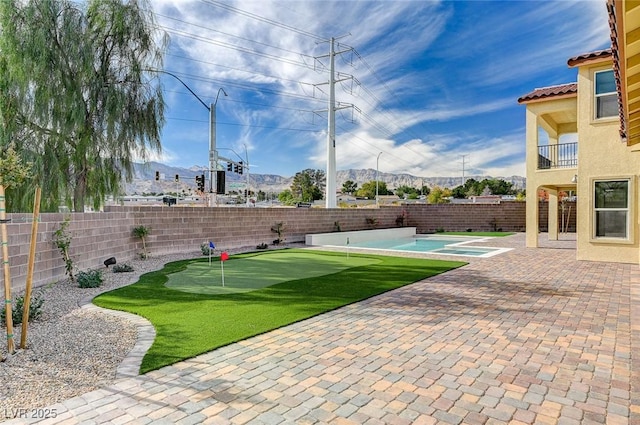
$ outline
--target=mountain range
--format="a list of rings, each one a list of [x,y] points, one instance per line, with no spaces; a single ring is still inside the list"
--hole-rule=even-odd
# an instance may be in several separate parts
[[[162,193],[170,191],[184,191],[188,192],[196,188],[196,176],[204,174],[206,179],[206,187],[209,188],[209,176],[206,168],[195,166],[188,168],[175,167],[155,162],[134,164],[134,180],[126,185],[126,194],[131,195],[147,193]],[[244,189],[248,178],[251,191],[261,190],[267,193],[278,193],[286,189],[290,188],[293,178],[270,174],[247,174],[246,169],[242,175],[232,172],[226,172],[226,184],[227,190]],[[437,186],[449,188],[453,188],[462,184],[462,177],[423,177],[406,174],[395,174],[378,172],[379,181],[385,182],[388,189],[394,189],[401,186],[420,187],[424,185],[431,187]],[[345,181],[351,180],[361,187],[363,183],[376,180],[376,169],[350,169],[337,171],[336,180],[336,186],[340,189]],[[496,178],[512,183],[515,189],[524,189],[526,181],[525,177],[517,176],[503,177],[481,176],[465,176],[466,179],[472,178],[478,180]],[[156,172],[160,174],[160,180],[155,180]]]

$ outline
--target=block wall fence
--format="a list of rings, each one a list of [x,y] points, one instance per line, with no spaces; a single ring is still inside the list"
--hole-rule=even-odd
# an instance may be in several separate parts
[[[105,212],[64,214],[58,213],[42,213],[39,219],[33,285],[39,286],[65,279],[64,262],[53,240],[53,234],[67,217],[71,218],[68,230],[72,237],[70,253],[77,270],[101,268],[105,259],[115,256],[119,264],[134,258],[143,250],[141,240],[132,236],[131,232],[134,227],[144,225],[151,229],[146,243],[150,256],[181,252],[193,252],[195,256],[201,255],[200,244],[212,240],[218,249],[252,248],[261,243],[272,244],[278,235],[270,230],[277,223],[283,223],[285,243],[304,242],[306,234],[332,232],[337,230],[336,222],[342,231],[349,231],[370,229],[367,218],[376,218],[378,228],[398,228],[397,218],[404,214],[406,226],[416,227],[418,233],[429,233],[441,229],[449,231],[490,231],[496,229],[519,232],[525,231],[525,202],[506,202],[497,205],[463,204],[385,206],[375,209],[274,208],[222,207],[218,208],[170,207],[106,207]],[[8,225],[11,282],[13,291],[21,291],[25,288],[31,234],[32,214],[7,214],[11,221]],[[541,223],[546,223],[546,204],[541,204]]]

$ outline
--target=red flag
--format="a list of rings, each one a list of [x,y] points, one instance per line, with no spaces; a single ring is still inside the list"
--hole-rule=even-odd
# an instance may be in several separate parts
[[[224,262],[225,261],[229,259],[229,256],[227,252],[222,252],[220,256],[220,260]]]

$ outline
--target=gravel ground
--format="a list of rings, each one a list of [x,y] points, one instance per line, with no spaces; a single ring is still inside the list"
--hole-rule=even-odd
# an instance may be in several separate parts
[[[29,325],[27,343],[27,348],[8,356],[6,342],[6,327],[1,323],[0,354],[0,413],[15,409],[30,409],[47,406],[96,389],[113,381],[118,366],[135,344],[137,335],[136,327],[125,320],[105,313],[81,309],[80,306],[100,293],[136,282],[141,274],[158,269],[168,262],[201,256],[200,251],[184,254],[179,254],[151,257],[146,260],[133,260],[125,262],[134,267],[134,272],[124,273],[112,273],[111,268],[103,273],[104,283],[100,288],[80,288],[66,280],[41,287],[34,290],[44,292],[43,314],[40,318]],[[20,346],[21,324],[13,328],[16,347]],[[6,418],[0,414],[0,422]]]

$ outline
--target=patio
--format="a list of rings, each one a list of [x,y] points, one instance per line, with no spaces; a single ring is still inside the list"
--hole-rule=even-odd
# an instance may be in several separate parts
[[[640,324],[635,313],[640,306],[640,270],[634,265],[576,261],[571,239],[554,242],[555,247],[524,249],[524,233],[497,239],[495,245],[515,248],[497,257],[471,259],[469,265],[397,290],[214,351],[141,376],[117,379],[112,385],[50,407],[58,416],[43,423],[195,423],[274,424],[279,423],[396,424],[555,423],[578,424],[601,423],[617,424],[638,423],[638,357]],[[35,423],[39,420],[13,419],[7,423]]]

